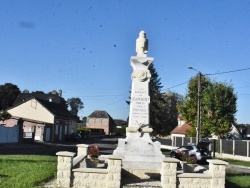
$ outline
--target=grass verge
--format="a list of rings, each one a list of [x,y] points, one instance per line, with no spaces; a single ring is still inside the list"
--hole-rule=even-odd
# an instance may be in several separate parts
[[[53,178],[56,174],[56,168],[57,160],[56,156],[48,156],[26,155],[0,155],[0,187],[17,188],[30,188],[39,187],[39,184],[43,182]]]
[[[245,173],[235,172],[229,171],[231,172],[226,172],[226,183],[225,187],[228,188],[249,188],[250,186],[250,174]]]

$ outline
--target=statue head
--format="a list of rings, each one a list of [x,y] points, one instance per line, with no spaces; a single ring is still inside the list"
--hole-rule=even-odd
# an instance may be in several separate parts
[[[148,50],[148,39],[146,37],[146,33],[143,31],[142,30],[139,34],[139,36],[136,41],[136,50],[137,56],[147,56]]]

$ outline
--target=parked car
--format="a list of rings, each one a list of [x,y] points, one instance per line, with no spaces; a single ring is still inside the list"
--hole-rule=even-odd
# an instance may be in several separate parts
[[[211,153],[208,149],[210,142],[208,139],[203,139],[196,145],[184,145],[175,149],[171,150],[170,155],[170,157],[172,157],[176,158],[180,160],[182,160],[182,155],[181,155],[183,151],[187,151],[190,158],[191,156],[196,162],[197,163],[207,163],[206,159],[212,159]]]
[[[68,140],[69,141],[77,142],[81,140],[81,134],[79,133],[73,133],[69,135]]]

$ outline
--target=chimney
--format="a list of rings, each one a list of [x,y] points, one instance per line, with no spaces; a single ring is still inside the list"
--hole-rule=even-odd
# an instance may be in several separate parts
[[[58,92],[58,96],[61,97],[62,97],[62,90],[59,90]]]
[[[29,90],[26,89],[22,92],[25,93],[29,93]]]

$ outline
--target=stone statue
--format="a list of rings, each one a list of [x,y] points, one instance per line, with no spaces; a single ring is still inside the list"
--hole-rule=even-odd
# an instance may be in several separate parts
[[[139,36],[136,40],[136,50],[137,56],[147,56],[148,50],[148,39],[146,37],[146,33],[143,31],[142,30],[139,34]]]

